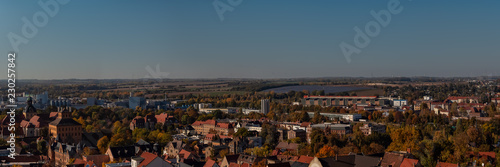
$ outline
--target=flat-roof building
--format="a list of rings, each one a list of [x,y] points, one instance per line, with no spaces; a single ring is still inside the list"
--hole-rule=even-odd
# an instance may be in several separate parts
[[[385,105],[386,101],[386,99],[382,99],[377,97],[378,96],[305,96],[302,100],[302,105],[306,106],[310,106],[317,105],[326,107],[331,106],[340,106],[359,105]]]

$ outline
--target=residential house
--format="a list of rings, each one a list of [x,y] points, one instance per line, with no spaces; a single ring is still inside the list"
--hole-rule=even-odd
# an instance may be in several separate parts
[[[230,167],[230,164],[238,164],[238,159],[240,155],[238,154],[234,154],[232,155],[228,155],[224,156],[223,160],[221,162],[220,167]]]
[[[137,128],[144,128],[150,130],[154,130],[157,122],[156,117],[152,115],[148,115],[144,117],[138,116],[137,116],[134,118],[132,120],[130,124],[130,128],[132,131]]]
[[[245,166],[249,167],[253,164],[261,161],[265,158],[261,157],[254,156],[252,155],[240,154],[239,158],[238,156],[238,160],[237,164],[243,167]]]
[[[458,167],[458,164],[448,163],[442,162],[438,162],[436,165],[436,167]]]
[[[209,159],[205,164],[203,167],[220,167],[217,163],[217,162],[211,159]]]
[[[135,148],[135,146],[123,146],[121,147],[109,147],[105,154],[110,156],[110,161],[116,161],[118,162],[124,160],[130,160],[130,158],[136,155]]]
[[[249,148],[249,142],[248,138],[242,137],[235,137],[229,144],[229,153],[232,154],[236,154],[243,153],[245,149]]]
[[[180,140],[175,140],[170,142],[169,142],[164,149],[163,153],[166,157],[173,158],[177,157],[180,151],[184,148],[185,144]]]
[[[218,134],[228,136],[228,135],[232,135],[234,133],[234,129],[232,125],[232,123],[217,123],[214,129],[217,133]]]
[[[173,165],[172,165],[156,155],[148,152],[143,152],[140,156],[131,158],[131,167],[173,167]]]
[[[70,161],[70,159],[78,157],[77,156],[77,149],[74,145],[70,145],[65,143],[57,142],[58,143],[53,143],[52,146],[49,146],[49,158],[54,161],[56,166],[62,166],[67,165]]]
[[[386,131],[386,126],[384,125],[378,124],[366,123],[361,127],[359,128],[362,133],[367,136],[370,135],[375,132],[380,133],[385,133]]]
[[[416,159],[404,158],[400,166],[401,167],[422,167],[422,166],[419,161],[419,160]]]
[[[421,166],[421,165],[418,160],[411,158],[411,151],[409,150],[404,153],[390,152],[386,152],[384,155],[380,164],[381,167],[417,167]]]
[[[496,153],[494,152],[468,152],[470,160],[471,159],[483,160],[481,161],[484,162],[489,162],[493,164],[495,162],[496,158]]]
[[[90,164],[94,164],[94,166],[98,167],[102,167],[102,164],[110,161],[110,157],[108,155],[102,154],[100,155],[92,155],[82,156],[83,161],[88,162],[85,164],[89,164],[89,166],[93,166]]]
[[[198,154],[182,149],[177,156],[177,160],[178,159],[182,162],[186,161],[187,160],[193,160],[199,162],[201,161],[201,159]]]
[[[177,123],[178,121],[173,115],[169,115],[166,113],[160,113],[162,114],[155,115],[155,117],[157,121],[157,123],[160,123],[164,125],[169,125],[173,123]]]
[[[450,101],[452,103],[456,102],[457,103],[477,103],[479,102],[479,98],[477,97],[463,97],[452,96],[448,97],[445,101]]]
[[[227,146],[222,145],[220,146],[209,146],[205,148],[204,147],[203,153],[204,151],[205,158],[215,157],[216,158],[221,158],[222,160],[223,156],[222,158],[219,153],[223,151],[226,151],[224,152],[228,153],[229,147]]]
[[[300,138],[302,141],[306,141],[307,138],[306,131],[301,129],[295,129],[297,130],[292,130],[288,131],[288,139]]]
[[[380,159],[376,157],[367,156],[361,155],[349,155],[345,156],[338,156],[334,157],[320,158],[314,157],[314,159],[310,161],[309,167],[328,167],[332,166],[347,167],[371,167],[378,166],[380,162]]]
[[[217,122],[214,120],[207,120],[205,121],[195,121],[191,126],[195,129],[196,133],[201,135],[205,135],[209,134],[210,130],[214,130],[216,126]]]
[[[300,146],[296,143],[280,142],[276,147],[277,150],[281,150],[282,152],[286,152],[285,151],[298,153],[298,146]]]

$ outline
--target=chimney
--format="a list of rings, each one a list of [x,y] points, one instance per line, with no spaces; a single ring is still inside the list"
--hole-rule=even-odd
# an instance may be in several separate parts
[[[411,148],[407,148],[407,154],[411,154]]]

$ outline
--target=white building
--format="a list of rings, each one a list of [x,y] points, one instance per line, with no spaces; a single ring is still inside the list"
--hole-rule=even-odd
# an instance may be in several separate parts
[[[395,99],[393,100],[392,101],[392,106],[396,107],[400,107],[408,105],[407,104],[407,100],[401,99]]]
[[[354,121],[358,121],[363,117],[359,114],[350,114],[332,113],[320,113],[320,115],[322,115],[330,119],[331,120],[339,119],[340,120]],[[308,112],[308,113],[311,118],[314,117],[315,112]]]

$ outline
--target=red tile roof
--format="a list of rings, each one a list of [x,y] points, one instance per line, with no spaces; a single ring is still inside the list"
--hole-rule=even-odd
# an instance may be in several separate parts
[[[162,113],[158,115],[155,115],[155,119],[156,118],[158,123],[165,123],[165,122],[167,119],[168,118],[173,116],[170,116],[166,113]]]
[[[229,165],[229,167],[240,167],[240,165],[236,163],[231,162]]]
[[[205,124],[215,125],[218,123],[214,120],[207,120],[206,119]]]
[[[436,166],[437,167],[458,167],[458,164],[449,163],[439,162],[438,162]]]
[[[314,158],[315,157],[303,156],[304,155],[300,156],[298,160],[296,161],[298,162],[305,163],[309,164]]]
[[[204,124],[214,125],[214,126],[218,123],[214,120],[208,120],[204,121],[196,121],[191,125],[194,126],[200,126]]]
[[[87,164],[87,162],[82,160],[83,159],[78,158],[74,160],[76,161],[73,162],[74,165],[82,164],[81,165]]]
[[[475,153],[471,151],[467,153],[469,153],[469,154],[474,156],[479,155],[481,157],[487,156],[492,158],[495,159],[496,157],[496,156],[495,152],[477,152],[477,154],[475,154]]]
[[[217,134],[207,134],[206,136],[205,134],[205,139],[208,140],[212,140],[215,136]]]
[[[413,159],[404,158],[402,162],[400,167],[413,167],[417,166],[417,165],[419,162],[419,160]]]
[[[102,155],[92,155],[84,156],[82,157],[84,161],[89,162],[91,162],[97,164],[102,164],[104,162],[109,162],[110,160],[109,156],[104,154],[100,154]]]
[[[213,167],[215,163],[216,165],[216,163],[214,160],[210,159],[209,159],[205,164],[203,167]]]
[[[222,139],[226,139],[227,138],[232,139],[232,136],[219,135],[220,138]]]
[[[217,126],[218,127],[226,129],[231,128],[232,128],[232,125],[229,123],[218,123]]]
[[[58,112],[50,112],[49,118],[50,117],[57,117],[58,116]]]
[[[183,149],[179,152],[179,155],[183,154],[183,156],[184,154],[183,159],[190,159],[188,158],[192,155],[194,159],[195,154],[193,154],[193,153]]]
[[[147,152],[144,152],[139,156],[145,159],[137,166],[146,166],[150,163],[155,159],[159,157],[151,153]]]
[[[478,99],[478,97],[465,97],[455,96],[451,96],[446,99],[448,100],[452,100],[467,99]]]
[[[300,126],[303,127],[307,127],[312,123],[310,122],[302,122]]]
[[[388,152],[387,151],[384,155],[380,164],[380,166],[390,166],[388,165],[396,166],[400,166],[404,158],[403,154]]]
[[[240,167],[250,167],[250,164],[246,163],[243,163],[243,165],[242,163]]]
[[[36,115],[34,116],[30,119],[30,123],[32,123],[35,127],[40,128],[41,126],[41,122],[39,121],[40,117],[41,116]]]

